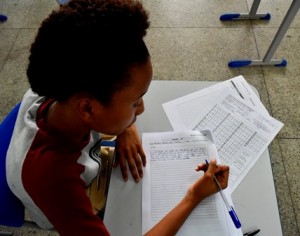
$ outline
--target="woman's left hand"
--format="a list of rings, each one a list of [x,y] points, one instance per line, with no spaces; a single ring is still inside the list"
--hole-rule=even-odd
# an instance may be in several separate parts
[[[134,178],[135,182],[139,182],[139,181],[143,176],[143,168],[146,164],[146,157],[142,147],[141,141],[138,133],[136,129],[135,125],[132,125],[124,131],[124,132],[117,136],[116,145],[116,159],[114,165],[116,168],[120,163],[120,167],[124,180],[126,181],[128,180],[127,165],[128,165],[130,171],[133,178]]]

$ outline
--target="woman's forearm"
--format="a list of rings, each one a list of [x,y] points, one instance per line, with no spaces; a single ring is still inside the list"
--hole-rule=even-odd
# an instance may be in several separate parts
[[[175,235],[182,225],[199,202],[197,202],[193,201],[186,196],[186,197],[181,200],[178,205],[174,208],[159,222],[150,230],[144,235],[147,236],[153,236],[151,235],[158,236],[156,235],[165,236],[171,236]]]

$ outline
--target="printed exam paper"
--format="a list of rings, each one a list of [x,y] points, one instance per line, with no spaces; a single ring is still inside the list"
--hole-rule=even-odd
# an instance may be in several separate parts
[[[145,153],[148,158],[148,162],[145,168],[142,187],[142,222],[143,234],[151,228],[158,222],[183,199],[190,185],[204,173],[202,171],[198,172],[194,170],[198,164],[213,156],[217,157],[216,148],[212,140],[210,131],[181,131],[178,132],[143,133],[142,138],[143,146]],[[196,208],[185,222],[177,235],[187,235],[191,236],[196,235],[216,236],[220,235],[225,236],[242,235],[241,230],[236,230],[219,193],[204,200],[197,208]]]
[[[271,142],[284,124],[270,116],[257,96],[242,76],[240,76],[232,79],[193,93],[163,104],[163,107],[174,130],[211,130],[214,140],[216,144],[219,157],[221,163],[230,166],[229,188],[233,192]],[[236,88],[233,86],[231,81],[235,82]],[[245,97],[242,100],[241,96]]]

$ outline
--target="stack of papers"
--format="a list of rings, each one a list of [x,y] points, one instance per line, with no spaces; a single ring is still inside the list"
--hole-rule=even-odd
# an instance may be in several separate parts
[[[241,75],[234,78],[204,89],[163,104],[163,107],[174,130],[210,130],[217,147],[220,163],[230,166],[229,191],[234,191],[268,146],[283,126],[281,122],[271,117],[254,90]]]
[[[283,126],[281,122],[271,117],[259,98],[257,92],[242,76],[236,77],[163,104],[167,116],[175,132],[143,133],[143,146],[147,155],[150,159],[147,164],[143,181],[143,212],[143,234],[147,231],[172,209],[184,196],[190,184],[199,178],[199,173],[194,173],[195,166],[206,159],[216,158],[218,163],[230,166],[229,185],[225,192],[231,202],[230,195],[238,186]],[[241,229],[236,230],[226,211],[224,204],[220,198],[219,193],[202,202],[179,230],[178,235],[196,235],[200,234],[211,235],[242,235]]]

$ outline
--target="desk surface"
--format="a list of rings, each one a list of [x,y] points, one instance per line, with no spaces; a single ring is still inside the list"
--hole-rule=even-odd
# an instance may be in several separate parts
[[[268,150],[266,150],[242,182],[233,193],[232,197],[235,208],[242,224],[243,231],[256,227],[262,231],[256,236],[282,236],[281,225],[278,210],[277,202]],[[126,184],[123,180],[119,168],[113,170],[104,222],[113,236],[135,236],[142,235],[142,187],[141,183],[136,184],[131,178]],[[171,131],[172,128],[166,116],[161,104],[214,84],[217,82],[187,81],[152,81],[148,93],[144,96],[145,107],[145,111],[138,119],[136,124],[140,133],[145,132]]]

